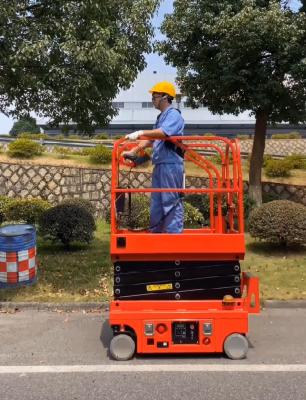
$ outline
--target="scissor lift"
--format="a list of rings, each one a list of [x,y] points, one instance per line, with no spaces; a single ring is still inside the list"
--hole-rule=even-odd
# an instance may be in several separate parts
[[[121,163],[126,164],[122,157],[122,152],[134,145],[122,139],[114,143],[112,167],[111,208],[111,257],[114,264],[114,299],[111,303],[109,322],[114,334],[110,344],[110,355],[117,360],[126,360],[132,358],[135,353],[225,353],[230,359],[240,359],[246,356],[248,349],[248,342],[245,336],[248,332],[248,314],[260,312],[258,279],[245,272],[241,273],[239,260],[243,259],[245,254],[243,204],[243,183],[241,169],[240,150],[239,141],[220,137],[187,136],[168,138],[185,152],[185,160],[198,166],[206,177],[205,187],[191,187],[179,189],[162,189],[121,187],[120,173]],[[171,191],[179,192],[185,195],[197,193],[209,197],[209,220],[206,225],[195,229],[186,229],[180,234],[152,233],[148,230],[133,231],[119,225],[118,203],[125,196]],[[220,159],[220,166],[212,162],[211,151]]]

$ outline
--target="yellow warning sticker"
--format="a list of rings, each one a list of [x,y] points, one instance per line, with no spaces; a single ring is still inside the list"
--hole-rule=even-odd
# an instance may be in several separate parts
[[[159,284],[147,285],[146,288],[148,292],[153,291],[169,290],[173,289],[173,287],[172,283],[169,283],[165,284]]]

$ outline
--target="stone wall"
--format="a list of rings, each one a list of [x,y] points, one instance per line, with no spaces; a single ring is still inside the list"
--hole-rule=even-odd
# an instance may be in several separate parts
[[[33,165],[10,163],[0,163],[0,195],[5,195],[10,197],[33,198],[41,198],[47,200],[52,204],[56,204],[67,198],[82,198],[90,200],[96,208],[98,215],[103,215],[105,211],[109,209],[110,203],[111,173],[110,169],[76,168],[60,166],[38,165]],[[306,205],[306,186],[297,186],[274,183],[263,183],[263,191],[269,195],[302,203]],[[147,188],[151,186],[151,174],[142,172],[133,172],[123,171],[120,176],[120,186],[136,188],[143,187]],[[186,187],[193,187],[198,188],[206,186],[206,178],[196,177],[186,177]],[[245,182],[244,187],[246,192],[248,189],[248,183]]]
[[[284,139],[266,139],[265,154],[269,155],[280,156],[286,156],[294,154],[302,154],[306,155],[306,139],[296,139],[292,140]],[[252,149],[253,140],[240,140],[241,148],[241,153],[250,153]]]

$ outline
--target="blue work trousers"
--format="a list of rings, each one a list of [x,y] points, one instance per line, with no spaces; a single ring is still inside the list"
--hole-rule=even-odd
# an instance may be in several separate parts
[[[165,232],[170,233],[181,233],[183,229],[184,211],[182,197],[180,193],[176,192],[164,192],[162,193],[151,193],[151,200],[150,223],[150,232],[159,233]],[[180,163],[161,163],[155,165],[152,176],[152,188],[183,188],[184,165]]]

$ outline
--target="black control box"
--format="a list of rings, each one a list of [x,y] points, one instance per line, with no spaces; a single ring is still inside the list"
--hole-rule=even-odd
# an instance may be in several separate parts
[[[183,321],[185,322],[173,322],[172,325],[172,338],[173,344],[195,344],[199,343],[199,322],[191,321],[187,321],[189,322]]]

